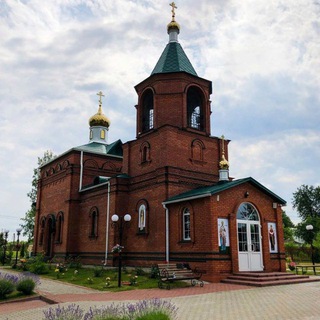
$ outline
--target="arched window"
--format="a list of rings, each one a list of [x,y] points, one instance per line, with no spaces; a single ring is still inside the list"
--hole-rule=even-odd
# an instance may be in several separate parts
[[[90,225],[89,236],[90,238],[94,238],[98,237],[98,209],[95,207],[93,207],[90,211],[89,217],[90,219]]]
[[[100,134],[100,138],[104,140],[105,138],[105,130],[103,129],[101,129]]]
[[[194,87],[192,87],[188,90],[187,95],[187,125],[193,129],[202,130],[204,129],[203,105],[203,102],[202,95],[199,89]]]
[[[142,199],[138,201],[136,206],[137,218],[138,234],[147,234],[148,232],[148,221],[149,209],[148,202],[144,199]]]
[[[145,132],[151,129],[153,129],[154,117],[153,95],[153,93],[151,90],[147,90],[144,94],[142,98],[142,119],[141,128],[142,132]]]
[[[182,218],[182,233],[183,231],[182,237],[184,241],[188,241],[191,240],[191,225],[190,212],[189,208],[185,208],[183,211]]]
[[[141,163],[151,162],[150,161],[150,144],[148,142],[144,142],[140,147],[141,159]]]
[[[57,215],[57,219],[56,217],[57,222],[56,239],[55,243],[62,243],[62,238],[63,222],[63,212],[59,212]]]
[[[140,232],[144,231],[146,226],[146,208],[145,204],[141,204],[143,205],[140,205],[139,210],[139,214],[138,227]]]
[[[203,155],[203,151],[205,148],[205,147],[202,141],[198,139],[196,139],[192,141],[191,148],[191,159],[197,161],[203,161],[204,159]]]
[[[239,207],[237,213],[237,219],[240,220],[244,220],[259,221],[259,215],[256,209],[252,204],[244,202]]]
[[[43,245],[44,236],[44,232],[46,219],[45,217],[42,217],[40,224],[40,232],[39,241],[39,245]]]

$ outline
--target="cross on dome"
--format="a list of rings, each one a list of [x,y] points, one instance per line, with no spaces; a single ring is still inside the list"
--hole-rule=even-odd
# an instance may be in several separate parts
[[[175,9],[177,9],[177,7],[173,1],[171,4],[168,5],[172,7],[171,13],[172,11],[172,21],[175,21]]]
[[[105,96],[102,91],[100,91],[96,94],[99,96],[99,105],[102,105],[102,97],[104,97]]]

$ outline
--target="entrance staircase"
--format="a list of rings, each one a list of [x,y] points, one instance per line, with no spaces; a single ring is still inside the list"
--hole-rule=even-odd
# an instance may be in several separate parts
[[[302,283],[309,282],[320,281],[320,277],[310,277],[307,275],[296,275],[291,273],[281,272],[269,272],[271,273],[263,272],[239,272],[229,276],[221,281],[221,282],[225,283],[246,285],[253,286],[261,287],[270,286],[281,285]]]

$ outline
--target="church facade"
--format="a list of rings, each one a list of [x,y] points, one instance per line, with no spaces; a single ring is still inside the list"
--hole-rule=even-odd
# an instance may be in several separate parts
[[[167,27],[169,41],[150,76],[135,87],[138,98],[137,106],[136,139],[123,143],[119,140],[111,143],[107,141],[110,122],[102,110],[102,92],[97,93],[100,97],[98,112],[89,119],[90,133],[89,143],[69,150],[42,167],[39,181],[34,239],[34,254],[42,252],[48,257],[58,256],[62,257],[79,256],[83,263],[114,265],[112,247],[120,242],[124,248],[122,254],[125,266],[148,266],[166,261],[187,263],[193,268],[198,268],[206,271],[205,280],[218,281],[232,273],[242,271],[285,271],[285,259],[282,220],[282,207],[286,202],[253,178],[234,179],[229,177],[228,149],[229,139],[212,136],[210,126],[212,82],[198,76],[178,40],[180,27],[176,20],[173,6],[172,20]],[[122,228],[121,234],[110,218],[115,214],[119,215]],[[124,214],[130,214],[131,222],[123,221]]]

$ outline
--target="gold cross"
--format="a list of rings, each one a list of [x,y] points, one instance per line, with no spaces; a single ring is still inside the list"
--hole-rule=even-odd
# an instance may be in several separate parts
[[[222,144],[222,154],[224,154],[224,139],[225,139],[224,135],[221,136]]]
[[[96,94],[100,97],[99,100],[99,104],[102,105],[102,95],[104,98],[104,95],[102,91],[100,91]]]
[[[172,21],[175,21],[175,9],[177,9],[177,7],[173,1],[171,4],[169,4],[172,8],[171,13],[172,11]]]

